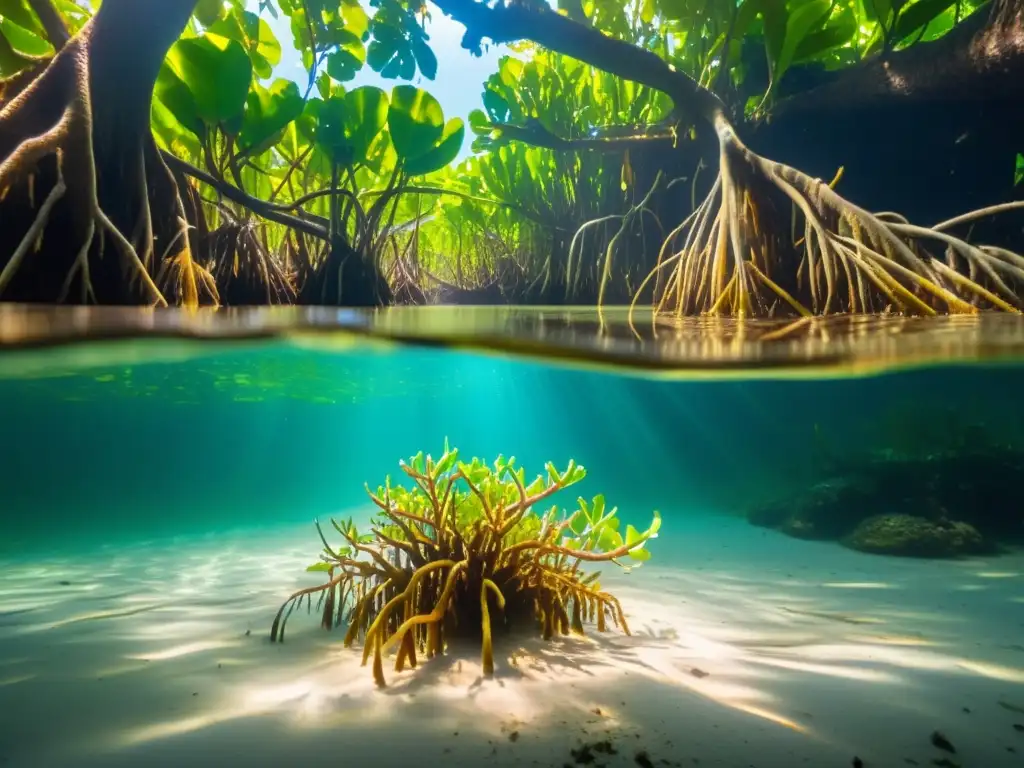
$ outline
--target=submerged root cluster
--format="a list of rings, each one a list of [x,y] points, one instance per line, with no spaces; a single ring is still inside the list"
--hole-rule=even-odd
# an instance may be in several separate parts
[[[765,317],[792,314],[803,316],[889,311],[917,315],[976,312],[983,308],[1018,313],[1024,308],[1024,257],[1003,248],[972,244],[947,232],[951,229],[1024,203],[1013,203],[971,213],[929,228],[916,226],[893,213],[872,214],[843,199],[833,189],[838,178],[828,185],[791,167],[762,158],[742,144],[727,121],[719,115],[715,123],[720,145],[720,172],[707,198],[664,240],[657,266],[640,289],[655,281],[654,301],[657,312]],[[779,219],[791,221],[791,227],[778,227]]]
[[[597,573],[583,575],[581,565],[587,562],[612,562],[622,567],[621,557],[640,563],[650,557],[644,543],[657,535],[660,517],[642,534],[631,526],[621,535],[615,509],[607,510],[601,495],[569,514],[555,506],[541,514],[533,508],[585,476],[584,469],[571,462],[563,473],[548,464],[548,474],[527,484],[524,471],[501,457],[491,467],[476,459],[469,463],[459,462],[456,451],[448,449],[437,462],[420,454],[400,467],[415,485],[411,490],[387,484],[369,496],[378,509],[369,534],[360,534],[351,520],[332,523],[346,545],[332,549],[317,525],[324,548],[320,561],[309,569],[327,573],[327,583],[298,591],[287,599],[272,622],[271,641],[283,641],[286,623],[293,610],[319,596],[322,627],[329,629],[346,624],[345,646],[362,639],[364,666],[372,656],[374,680],[384,687],[383,655],[396,648],[395,671],[416,666],[419,655],[429,658],[442,654],[450,640],[466,636],[481,642],[483,674],[494,674],[493,635],[497,629],[511,629],[522,622],[533,623],[546,640],[558,634],[583,633],[585,622],[596,622],[598,631],[606,631],[608,622],[630,633],[619,600],[601,588]]]

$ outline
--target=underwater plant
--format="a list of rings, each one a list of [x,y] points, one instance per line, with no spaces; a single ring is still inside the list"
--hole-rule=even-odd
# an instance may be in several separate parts
[[[306,570],[327,573],[327,583],[297,591],[283,603],[271,626],[271,641],[283,641],[286,623],[293,610],[318,595],[324,629],[347,625],[344,646],[362,639],[364,666],[373,654],[373,676],[378,686],[384,687],[383,655],[396,647],[395,671],[416,666],[418,653],[430,658],[443,653],[449,640],[471,637],[481,642],[483,675],[491,676],[494,669],[492,638],[496,629],[508,629],[534,622],[546,641],[557,634],[584,633],[583,622],[596,622],[598,632],[606,631],[608,620],[629,635],[623,610],[615,597],[601,589],[598,572],[583,574],[583,563],[610,562],[629,569],[620,559],[629,558],[635,566],[650,558],[645,542],[657,536],[661,518],[656,512],[651,526],[642,533],[629,524],[622,535],[616,508],[608,509],[601,494],[589,502],[579,497],[575,511],[567,512],[554,505],[542,513],[534,508],[586,477],[585,469],[571,460],[562,473],[548,462],[546,475],[527,482],[525,470],[500,455],[491,466],[476,458],[468,463],[459,461],[457,451],[447,447],[438,461],[421,453],[399,466],[414,484],[409,488],[392,485],[389,477],[377,491],[366,490],[377,509],[369,533],[361,533],[351,519],[331,522],[346,544],[335,549],[328,542],[318,521],[316,525],[324,549],[318,561]]]

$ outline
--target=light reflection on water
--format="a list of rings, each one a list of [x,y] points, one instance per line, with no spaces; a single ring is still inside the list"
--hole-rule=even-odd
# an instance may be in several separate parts
[[[987,314],[924,318],[889,315],[746,321],[724,318],[678,318],[639,311],[631,316],[626,308],[597,309],[573,307],[396,307],[374,310],[283,307],[195,311],[110,308],[49,308],[0,306],[0,348],[8,352],[0,362],[0,377],[15,375],[34,365],[42,365],[38,348],[57,345],[64,364],[189,357],[210,353],[207,345],[191,343],[198,339],[241,342],[280,337],[297,346],[322,350],[385,349],[392,341],[496,351],[584,365],[615,366],[679,378],[860,375],[917,366],[982,363],[1015,363],[1024,359],[1024,318],[1017,315]],[[70,342],[147,338],[146,349],[130,344],[66,345]]]

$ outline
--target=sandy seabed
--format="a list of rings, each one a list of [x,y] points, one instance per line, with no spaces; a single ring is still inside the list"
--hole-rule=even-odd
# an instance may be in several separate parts
[[[386,667],[389,686],[378,691],[357,650],[341,647],[341,633],[319,630],[317,616],[293,615],[285,645],[268,642],[269,623],[285,595],[320,578],[303,570],[317,552],[316,534],[309,526],[159,542],[66,558],[0,563],[0,766],[298,766],[312,763],[345,766],[706,766],[769,768],[920,765],[996,768],[1024,765],[1024,554],[955,562],[904,561],[859,555],[828,544],[798,542],[730,518],[667,519],[670,532],[651,545],[655,563],[628,574],[607,574],[603,583],[620,597],[633,631],[546,642],[530,640],[499,645],[497,676],[483,681],[475,652],[453,653],[399,674]],[[938,730],[956,753],[932,745]]]

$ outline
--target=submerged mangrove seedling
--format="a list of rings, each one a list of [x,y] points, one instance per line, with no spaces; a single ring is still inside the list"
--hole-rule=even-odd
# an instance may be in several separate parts
[[[581,498],[572,513],[553,506],[541,513],[535,507],[585,477],[585,469],[571,461],[562,473],[549,463],[546,474],[527,483],[525,471],[501,456],[490,466],[478,459],[464,464],[448,446],[438,461],[421,453],[399,466],[413,483],[409,489],[391,485],[390,478],[375,493],[366,489],[377,510],[368,533],[360,533],[351,519],[331,522],[345,544],[333,549],[316,523],[324,549],[319,561],[307,569],[327,574],[327,583],[294,592],[282,605],[271,627],[271,641],[283,641],[286,621],[294,609],[318,595],[324,629],[346,624],[345,646],[362,639],[364,666],[372,655],[374,680],[384,687],[383,655],[396,647],[395,671],[416,666],[418,653],[430,658],[443,653],[449,640],[468,636],[481,642],[483,674],[490,676],[494,668],[492,638],[494,631],[534,623],[546,641],[557,634],[583,633],[584,622],[596,622],[598,631],[606,631],[608,621],[630,634],[619,600],[601,589],[597,573],[582,573],[583,563],[610,562],[629,569],[620,559],[628,558],[634,567],[651,557],[644,543],[657,536],[661,518],[656,512],[651,526],[642,533],[629,524],[622,535],[616,508],[607,509],[601,494],[589,502]]]

